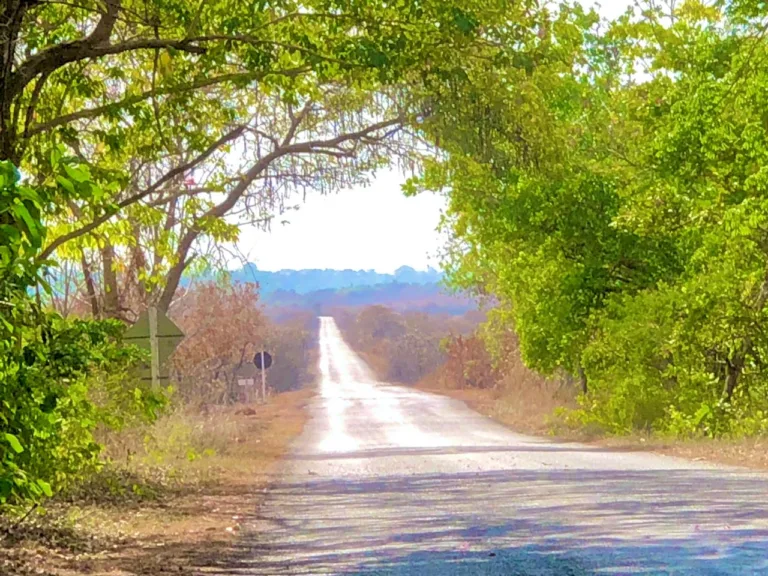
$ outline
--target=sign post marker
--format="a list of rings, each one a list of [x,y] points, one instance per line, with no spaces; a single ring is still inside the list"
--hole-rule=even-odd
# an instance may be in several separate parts
[[[149,308],[149,332],[151,355],[151,383],[153,388],[158,387],[159,363],[159,351],[157,333],[157,309],[154,305]]]
[[[266,365],[264,359],[264,355],[265,351],[263,349],[261,352],[261,362],[262,366],[261,373],[261,395],[262,403],[266,403]]]
[[[139,368],[139,376],[142,380],[150,381],[153,387],[158,386],[165,381],[169,380],[170,374],[167,365],[167,360],[184,337],[183,332],[168,318],[166,314],[155,306],[151,306],[140,316],[134,325],[127,329],[124,335],[125,342],[150,352],[150,360]]]
[[[272,364],[272,356],[262,348],[262,351],[256,353],[253,361],[256,366],[261,372],[261,401],[266,403],[266,371]]]

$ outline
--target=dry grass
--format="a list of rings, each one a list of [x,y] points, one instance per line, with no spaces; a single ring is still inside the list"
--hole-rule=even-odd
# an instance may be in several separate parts
[[[277,395],[267,404],[217,410],[205,415],[179,412],[158,423],[146,450],[139,456],[140,438],[125,436],[111,446],[112,456],[130,461],[110,470],[111,478],[97,477],[91,486],[85,486],[67,502],[53,502],[44,516],[34,515],[18,528],[0,551],[0,574],[44,574],[60,576],[76,574],[111,575],[146,575],[196,572],[234,558],[239,552],[236,544],[239,532],[253,521],[279,460],[292,440],[301,432],[306,418],[304,408],[312,394],[311,389]]]
[[[424,390],[453,397],[462,400],[474,410],[490,417],[520,432],[535,435],[549,435],[552,428],[552,416],[557,407],[575,407],[575,391],[553,380],[546,379],[525,367],[521,361],[509,365],[505,377],[495,388],[489,389],[465,388],[451,389],[442,384],[447,380],[440,378],[430,378],[422,382],[418,387]]]

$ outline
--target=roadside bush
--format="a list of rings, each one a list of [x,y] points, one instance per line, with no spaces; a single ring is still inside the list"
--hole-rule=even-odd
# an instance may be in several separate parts
[[[30,327],[21,355],[8,354],[7,341],[2,362],[3,377],[0,381],[0,394],[3,398],[0,452],[0,502],[16,503],[28,499],[39,499],[80,478],[98,466],[101,447],[93,437],[98,426],[117,428],[135,418],[154,419],[165,402],[162,395],[130,380],[128,372],[138,357],[136,352],[120,344],[122,325],[115,322],[66,321],[50,313],[40,313],[35,328]],[[30,333],[39,330],[37,339]]]
[[[583,359],[590,386],[589,395],[582,398],[582,420],[596,422],[612,433],[625,434],[635,431],[653,432],[683,437],[736,437],[765,433],[768,429],[768,389],[757,362],[741,351],[748,349],[750,355],[761,354],[761,343],[754,339],[747,347],[738,330],[724,328],[736,324],[732,316],[748,318],[747,311],[739,309],[739,302],[735,295],[722,294],[712,287],[695,281],[686,286],[684,299],[678,286],[663,288],[613,302],[597,325],[596,335],[585,351]],[[738,386],[727,390],[728,374],[733,371],[740,354],[746,359],[737,367]]]
[[[132,381],[129,372],[138,359],[138,351],[121,344],[122,325],[116,322],[68,320],[43,309],[39,299],[32,295],[34,289],[45,286],[41,273],[43,263],[37,260],[46,232],[42,222],[43,210],[49,207],[53,193],[45,188],[35,189],[21,184],[19,174],[11,163],[0,161],[0,399],[0,505],[20,504],[26,501],[39,501],[84,476],[98,465],[101,447],[93,437],[99,426],[117,427],[134,418],[154,419],[164,403],[164,396]],[[84,179],[78,186],[89,184]]]

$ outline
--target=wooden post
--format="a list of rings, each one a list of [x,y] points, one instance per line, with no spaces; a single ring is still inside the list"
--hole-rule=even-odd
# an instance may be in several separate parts
[[[263,349],[261,352],[261,395],[262,403],[266,403],[266,372],[264,351]]]
[[[153,388],[157,388],[159,379],[159,353],[157,329],[157,309],[155,306],[151,306],[148,311],[151,358],[151,382]]]

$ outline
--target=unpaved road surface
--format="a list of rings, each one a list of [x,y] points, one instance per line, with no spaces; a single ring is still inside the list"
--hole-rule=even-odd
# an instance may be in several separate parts
[[[226,574],[396,574],[445,576],[463,574],[571,576],[607,574],[768,575],[768,477],[735,469],[718,468],[646,453],[625,453],[572,444],[558,444],[513,433],[451,399],[376,382],[367,367],[345,344],[332,318],[321,321],[321,391],[312,405],[310,421],[285,464],[283,479],[272,490],[264,507],[261,543],[249,545],[241,565]]]

